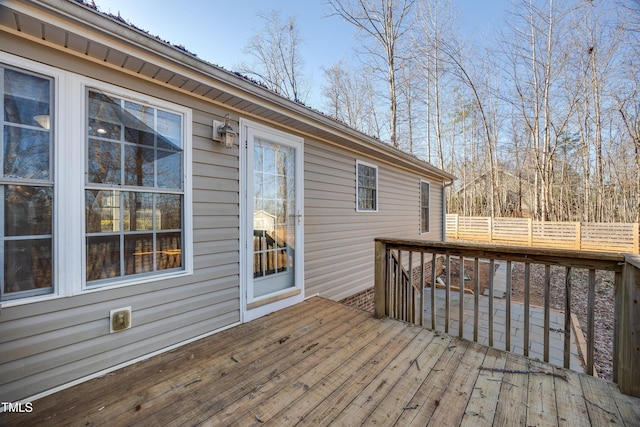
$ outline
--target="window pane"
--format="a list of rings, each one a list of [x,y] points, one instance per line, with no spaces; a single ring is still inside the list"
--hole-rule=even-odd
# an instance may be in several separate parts
[[[86,260],[86,276],[87,281],[112,278],[120,276],[120,241],[119,236],[95,236],[93,237],[87,237]]]
[[[44,78],[31,75],[9,69],[4,69],[4,120],[8,122],[38,127],[43,127],[49,130],[50,122],[50,111],[51,83],[49,79]]]
[[[121,184],[121,145],[118,143],[114,143],[106,141],[101,141],[93,139],[89,141],[88,159],[88,182],[92,183],[117,184]]]
[[[4,188],[4,212],[5,220],[4,229],[5,236],[52,235],[53,188],[49,187],[41,187],[22,185],[6,185]]]
[[[157,161],[157,185],[161,188],[165,188],[182,189],[182,152],[173,152],[158,150],[157,153],[158,158]]]
[[[154,271],[154,267],[153,256],[154,252],[153,241],[153,234],[136,234],[134,235],[128,235],[124,237],[125,251],[124,255],[125,271],[125,275],[129,275],[134,274]]]
[[[157,196],[156,219],[157,223],[156,226],[158,230],[180,230],[182,227],[182,195],[158,194]]]
[[[157,238],[157,256],[158,270],[162,270],[182,267],[182,235],[179,231],[174,233],[158,233]]]
[[[181,136],[182,128],[182,116],[165,111],[159,110],[157,112],[157,124],[158,142],[157,144],[159,148],[167,149],[180,150],[182,147],[182,140]]]
[[[153,193],[124,192],[124,222],[123,229],[126,231],[140,231],[153,230]]]
[[[5,241],[4,248],[4,293],[7,294],[46,288],[52,289],[52,238],[28,240]]]
[[[50,180],[50,133],[47,131],[41,131],[10,126],[5,126],[4,131],[4,158],[3,171],[5,176],[16,178],[37,179]]]
[[[90,91],[88,97],[89,118],[88,123],[89,124],[88,133],[91,136],[95,136],[117,140],[121,140],[122,131],[121,122],[121,102],[118,98],[113,98],[101,93]]]
[[[123,121],[125,124],[125,141],[132,142],[138,144],[153,146],[155,141],[154,122],[155,109],[151,107],[146,106],[136,103],[126,101]]]
[[[85,203],[86,229],[87,233],[116,232],[120,230],[120,192],[109,190],[85,190]]]
[[[424,232],[428,232],[429,230],[429,209],[424,207],[421,211],[421,231]]]
[[[154,150],[151,149],[133,146],[125,146],[125,184],[128,185],[154,187]]]
[[[421,202],[422,206],[427,207],[429,204],[429,184],[427,183],[421,183]]]

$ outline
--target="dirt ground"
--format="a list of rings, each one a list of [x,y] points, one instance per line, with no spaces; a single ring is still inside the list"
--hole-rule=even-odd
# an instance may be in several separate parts
[[[597,373],[600,377],[611,380],[613,371],[613,342],[614,276],[612,272],[596,272],[596,297],[594,314],[595,332],[595,347],[594,362]],[[582,332],[587,340],[588,270],[582,269],[571,269],[571,310],[578,318]],[[565,291],[565,268],[553,266],[550,269],[550,305],[553,310],[564,311]],[[545,270],[544,265],[531,264],[529,296],[531,306],[544,307],[544,284]],[[512,263],[512,288],[511,297],[513,303],[523,303],[525,292],[524,286],[525,268],[523,263]],[[480,262],[478,266],[479,272],[479,285],[480,295],[489,287],[489,262]],[[464,260],[464,272],[471,280],[465,280],[465,288],[475,289],[475,269],[473,260]],[[459,261],[451,259],[451,286],[459,286]],[[495,261],[495,269],[504,261]]]

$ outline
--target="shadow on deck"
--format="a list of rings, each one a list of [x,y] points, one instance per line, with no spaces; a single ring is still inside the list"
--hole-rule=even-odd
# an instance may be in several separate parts
[[[32,413],[0,413],[0,425],[91,425],[127,426],[138,425],[293,425],[297,423],[308,425],[471,425],[632,425],[640,425],[640,399],[622,395],[615,384],[390,319],[374,319],[370,313],[317,297],[243,325],[232,328],[196,342],[35,401]]]

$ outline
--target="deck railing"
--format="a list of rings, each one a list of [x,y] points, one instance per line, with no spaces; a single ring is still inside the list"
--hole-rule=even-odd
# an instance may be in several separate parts
[[[509,351],[520,345],[522,354],[531,357],[530,348],[541,347],[541,359],[549,363],[551,349],[562,352],[562,367],[572,368],[572,346],[576,333],[572,333],[572,288],[573,273],[577,270],[585,273],[587,285],[587,300],[586,313],[578,313],[587,320],[581,326],[586,335],[583,345],[584,372],[594,374],[596,286],[596,275],[605,272],[613,276],[614,285],[613,306],[613,381],[618,383],[623,393],[640,397],[640,318],[640,256],[631,255],[505,246],[417,241],[419,240],[375,239],[375,317],[389,317],[413,323]],[[516,306],[512,301],[512,267],[518,262],[523,272],[523,301]],[[543,272],[540,279],[544,292],[542,308],[531,305],[531,289],[534,278],[531,273],[533,266]],[[494,299],[494,273],[498,263],[506,265],[506,282],[504,299]],[[551,268],[557,274],[558,267],[562,269],[563,292],[559,295],[551,295]],[[551,299],[562,299],[560,318],[563,323],[557,328],[552,327]],[[490,274],[484,279],[488,298],[481,296],[480,266],[484,264]],[[511,325],[517,307],[524,324],[520,331]],[[542,311],[542,325],[533,327]],[[458,266],[457,271],[453,273],[452,264]],[[501,310],[495,310],[499,300]],[[436,315],[438,311],[445,312],[443,316]]]

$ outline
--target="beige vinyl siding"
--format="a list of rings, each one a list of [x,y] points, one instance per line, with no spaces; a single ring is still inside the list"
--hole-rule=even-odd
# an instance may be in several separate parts
[[[51,51],[0,32],[0,49],[29,55],[40,62],[92,77],[192,109],[193,262],[193,275],[92,292],[82,292],[77,295],[3,308],[0,317],[0,401],[13,401],[35,395],[47,390],[228,326],[240,321],[239,260],[239,189],[238,148],[226,149],[211,140],[212,120],[223,116],[227,111],[213,108],[210,104],[104,68],[97,65]],[[109,334],[109,310],[127,306],[132,307],[132,329],[117,333]]]
[[[416,238],[441,241],[442,221],[442,183],[428,176],[421,176],[375,159],[334,146],[307,139],[305,145],[305,290],[306,296],[318,294],[337,301],[373,286],[374,237]],[[378,212],[356,212],[356,159],[378,166]],[[431,182],[430,203],[431,227],[429,233],[419,234],[419,183],[421,179]]]

